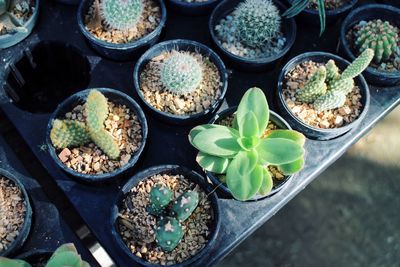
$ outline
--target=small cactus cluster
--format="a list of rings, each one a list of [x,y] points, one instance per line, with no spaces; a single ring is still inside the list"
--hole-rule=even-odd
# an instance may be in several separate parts
[[[366,69],[374,56],[374,51],[371,49],[367,49],[344,70],[342,74],[339,74],[339,70],[334,61],[330,60],[323,66],[319,67],[307,82],[302,89],[299,90],[296,95],[296,100],[306,103],[312,103],[315,109],[320,112],[341,107],[345,104],[346,99],[346,95],[352,91],[354,86],[354,78],[362,73],[362,71]]]
[[[191,55],[186,53],[180,52],[175,52],[161,65],[160,72],[160,80],[165,89],[172,93],[179,95],[189,93],[198,88],[203,78],[202,72],[203,72],[202,68],[198,61]]]
[[[112,159],[117,159],[120,154],[120,149],[112,136],[104,129],[104,122],[108,115],[108,105],[107,100],[98,90],[91,90],[86,100],[85,111],[87,115],[85,123],[73,120],[65,120],[55,119],[53,122],[53,126],[50,133],[50,138],[54,147],[60,149],[80,146],[92,141],[107,155]]]
[[[87,267],[91,267],[87,262],[82,260],[81,256],[78,253],[75,247],[72,243],[68,243],[70,244],[65,244],[61,246],[53,253],[51,257],[45,265],[45,267],[58,267],[62,266]],[[26,262],[22,260],[16,260],[0,257],[0,266],[7,267],[32,267],[32,265]]]
[[[281,23],[281,18],[278,9],[271,0],[247,0],[244,2],[239,4],[235,10],[236,16],[236,20],[237,34],[241,42],[250,47],[260,47],[272,41],[272,39],[276,37],[280,31]]]
[[[188,191],[183,193],[175,200],[173,200],[173,192],[168,187],[158,184],[153,186],[150,192],[149,203],[147,209],[150,214],[157,216],[156,232],[156,241],[159,247],[165,251],[172,251],[180,242],[183,236],[183,231],[181,223],[182,222],[189,218],[198,205],[199,199],[198,191]]]
[[[112,28],[123,31],[129,30],[131,28],[135,27],[141,16],[143,11],[143,5],[142,0],[102,0],[100,7],[101,14],[104,19],[105,23]]]
[[[374,63],[379,64],[383,61],[387,61],[390,57],[396,51],[399,41],[400,41],[397,27],[392,26],[388,21],[383,21],[379,19],[363,23],[359,23],[360,28],[354,31],[355,41],[355,45],[359,53],[363,52],[367,48],[373,49],[375,53],[374,58]]]

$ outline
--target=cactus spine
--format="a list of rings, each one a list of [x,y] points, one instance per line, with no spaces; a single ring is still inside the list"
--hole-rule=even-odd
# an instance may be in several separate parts
[[[182,227],[177,219],[172,217],[165,217],[158,221],[156,228],[156,241],[158,245],[159,246],[165,251],[172,251],[178,245],[182,238],[184,233]]]
[[[299,90],[296,96],[296,99],[302,102],[311,103],[318,112],[329,110],[341,107],[345,104],[346,99],[346,95],[352,91],[354,87],[354,82],[353,78],[361,74],[363,70],[367,68],[374,56],[374,51],[368,48],[345,69],[341,75],[333,60],[329,60],[325,66],[326,67],[320,67],[317,71],[306,84],[304,88]],[[318,95],[319,90],[314,88],[322,88],[322,86],[316,87],[322,79],[322,83],[328,90]],[[324,68],[326,70],[325,77],[323,72]]]
[[[84,123],[76,121],[70,120],[61,120],[57,119],[53,121],[53,126],[50,133],[50,138],[54,146],[59,149],[83,145],[90,142],[90,138]]]
[[[131,28],[135,27],[141,16],[143,11],[143,5],[142,0],[103,0],[101,3],[101,8],[100,8],[102,16],[107,24],[112,28],[119,30],[125,31]]]
[[[262,46],[266,43],[270,42],[277,36],[280,31],[281,19],[278,8],[273,3],[271,0],[247,0],[244,2],[239,4],[235,11],[237,16],[236,19],[237,34],[241,41],[248,46],[253,47],[258,47]]]
[[[318,69],[311,77],[309,81],[305,84],[304,88],[298,91],[296,98],[300,101],[307,103],[311,103],[315,101],[319,96],[324,94],[326,91],[327,87],[325,83],[327,72],[325,67],[321,65]]]
[[[188,191],[179,196],[172,206],[172,214],[174,214],[179,221],[185,221],[193,212],[197,206],[199,201],[199,196],[197,192],[195,191]]]
[[[157,216],[161,214],[169,203],[172,201],[173,197],[173,193],[168,187],[161,185],[157,185],[151,188],[149,200],[150,200],[150,202],[148,208],[149,213]]]
[[[199,86],[202,80],[202,68],[197,60],[191,55],[180,52],[176,52],[163,63],[161,67],[160,74],[160,79],[162,83],[166,90],[179,95],[192,92],[194,90]]]
[[[375,63],[379,64],[383,61],[387,61],[395,51],[397,47],[399,41],[399,37],[397,28],[393,26],[387,21],[383,21],[379,19],[370,21],[361,25],[360,29],[354,31],[355,39],[355,45],[360,53],[364,51],[365,49],[370,48],[375,51],[374,59]]]

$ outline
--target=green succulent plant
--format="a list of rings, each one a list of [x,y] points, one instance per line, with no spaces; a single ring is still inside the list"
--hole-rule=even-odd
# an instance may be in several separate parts
[[[302,169],[304,161],[304,148],[305,136],[293,130],[276,130],[264,137],[269,121],[269,107],[265,96],[260,88],[251,88],[243,96],[236,112],[233,127],[211,124],[200,125],[192,129],[189,135],[189,140],[192,145],[199,150],[197,161],[201,167],[208,171],[218,174],[226,174],[226,183],[234,198],[242,201],[252,199],[256,194],[267,195],[273,187],[273,180],[267,168],[268,165],[277,166],[286,175],[292,174]]]
[[[199,196],[197,192],[195,191],[187,191],[189,192],[185,192],[177,198],[174,202],[172,206],[172,214],[180,221],[185,221],[193,212],[196,208],[198,204],[199,200]]]
[[[197,88],[200,84],[202,80],[202,68],[198,61],[192,56],[188,54],[181,52],[175,52],[162,64],[160,72],[160,79],[165,89],[173,93],[180,95],[191,92]]]
[[[181,240],[184,234],[183,230],[181,225],[177,219],[172,217],[163,217],[157,222],[156,229],[156,239],[157,245],[165,251],[170,251],[174,250]]]
[[[284,12],[283,15],[284,17],[291,18],[297,15],[305,9],[309,5],[312,0],[294,0],[291,7]],[[325,0],[316,0],[319,14],[320,26],[320,35],[322,35],[325,30],[326,26],[325,1],[324,3]]]
[[[70,267],[91,267],[87,262],[82,260],[75,247],[72,243],[68,243],[70,244],[65,244],[61,246],[53,253],[51,257],[46,264],[45,267],[63,267],[61,266]],[[0,257],[0,266],[5,267],[32,267],[32,265],[23,260],[19,260],[9,259],[4,257]]]
[[[360,56],[355,59],[340,75],[338,69],[333,60],[329,60],[325,66],[320,67],[305,85],[303,89],[300,89],[296,95],[296,100],[307,103],[312,103],[315,109],[320,112],[341,107],[345,104],[346,99],[346,95],[352,91],[354,87],[354,78],[362,73],[368,66],[374,56],[374,51],[368,48],[362,52]],[[321,69],[326,69],[325,79],[321,73]],[[317,88],[325,88],[324,92]],[[316,80],[320,82],[316,86]],[[314,78],[316,77],[321,79]]]
[[[16,0],[0,0],[0,25],[2,25],[6,27],[9,31],[22,32],[27,32],[27,28],[22,24],[25,24],[10,11],[15,7],[15,5],[19,2]]]
[[[150,192],[149,201],[148,212],[153,215],[157,216],[163,213],[163,212],[167,206],[172,200],[173,198],[173,194],[172,190],[165,186],[160,184],[153,186]]]
[[[88,95],[86,102],[85,111],[87,115],[85,123],[73,120],[62,120],[56,119],[54,120],[50,134],[50,138],[54,147],[59,149],[68,148],[79,146],[87,143],[93,141],[106,155],[112,159],[117,159],[120,154],[120,150],[112,135],[105,130],[104,123],[108,115],[108,103],[106,98],[98,90],[91,90]]]
[[[271,42],[273,38],[277,37],[277,36],[280,31],[281,23],[281,19],[278,8],[275,5],[271,0],[246,0],[238,5],[235,11],[236,13],[236,24],[238,36],[243,43],[251,47],[258,47],[262,46],[266,43]]]
[[[135,26],[139,20],[142,14],[143,10],[143,5],[142,0],[102,0],[100,8],[101,14],[107,24],[112,28],[119,30],[125,31]]]
[[[392,54],[396,51],[399,41],[399,36],[396,28],[387,21],[383,21],[379,19],[370,21],[361,26],[359,29],[354,31],[355,39],[356,37],[355,44],[357,48],[359,53],[363,52],[365,49],[370,48],[375,51],[374,59],[375,63],[379,64],[383,61],[388,60]]]

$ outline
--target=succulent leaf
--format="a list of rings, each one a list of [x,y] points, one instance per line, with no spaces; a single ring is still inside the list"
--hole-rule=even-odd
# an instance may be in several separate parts
[[[261,195],[267,195],[272,190],[273,186],[273,180],[271,175],[267,169],[264,166],[263,171],[262,183],[258,192]]]
[[[221,174],[226,173],[226,171],[231,161],[231,159],[209,155],[202,152],[199,152],[196,158],[196,160],[201,167],[206,170],[214,173]]]
[[[190,216],[196,208],[198,204],[199,200],[199,194],[195,191],[187,191],[189,192],[185,192],[178,197],[174,202],[172,206],[172,213],[178,220],[182,222],[189,218]]]
[[[280,165],[292,162],[304,156],[304,150],[302,146],[293,141],[289,139],[279,138],[266,138],[262,140],[257,148],[257,151],[259,155],[259,159],[262,164]]]
[[[0,266],[3,267],[30,267],[32,266],[28,263],[22,260],[13,259],[9,259],[4,257],[0,257]]]
[[[167,187],[163,185],[159,184],[158,184],[154,186],[153,186],[150,192],[149,199],[149,204],[148,209],[149,213],[154,215],[157,216],[161,214],[168,204],[172,201],[173,197],[173,192]]]
[[[181,240],[183,236],[183,232],[182,227],[177,219],[172,217],[165,217],[157,222],[156,229],[156,241],[158,245],[163,250],[168,252],[174,250]]]

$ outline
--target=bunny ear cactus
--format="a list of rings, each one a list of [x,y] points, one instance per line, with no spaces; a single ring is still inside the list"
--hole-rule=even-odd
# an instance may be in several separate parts
[[[270,41],[277,36],[280,31],[281,19],[278,9],[271,0],[247,0],[244,2],[239,4],[235,11],[237,15],[236,24],[238,32],[238,36],[243,43],[251,47],[259,47]]]
[[[269,120],[269,110],[266,97],[260,88],[251,88],[244,95],[239,105],[235,116],[236,124],[235,128],[225,126],[208,124],[195,127],[189,134],[189,142],[200,151],[196,161],[207,171],[226,175],[226,183],[232,194],[237,200],[249,200],[257,194],[266,195],[271,191],[273,184],[272,178],[266,167],[270,165],[278,166],[291,173],[299,171],[303,165],[304,150],[303,146],[305,138],[302,134],[291,130],[281,130],[272,136],[268,135],[262,138],[267,128]]]
[[[325,83],[325,82],[327,75],[327,70],[324,66],[320,66],[317,70],[312,76],[309,81],[305,84],[304,88],[299,90],[297,93],[296,98],[300,101],[307,103],[311,103],[315,101],[318,97],[326,93],[327,87]]]
[[[141,16],[143,11],[143,5],[142,0],[103,0],[101,3],[101,8],[100,8],[102,16],[107,24],[112,28],[119,30],[125,31],[131,28],[135,27]]]
[[[199,196],[197,192],[195,191],[188,191],[179,196],[172,206],[172,212],[176,217],[179,221],[185,221],[193,212],[196,208],[198,204],[199,200]]]
[[[160,76],[161,83],[162,83],[166,90],[179,95],[192,92],[194,90],[199,86],[202,80],[202,68],[197,60],[191,55],[179,52],[176,52],[163,63],[161,67]]]
[[[157,216],[163,213],[164,210],[168,204],[172,201],[173,197],[173,192],[167,187],[163,185],[159,184],[154,186],[153,186],[150,192],[148,209],[149,213]]]
[[[339,79],[340,78],[339,69],[336,65],[334,61],[333,60],[329,60],[325,65],[326,71],[326,81],[328,84]]]
[[[355,45],[360,53],[364,51],[365,49],[370,48],[375,51],[374,59],[375,63],[379,64],[383,61],[388,60],[392,54],[396,51],[397,45],[399,41],[399,36],[396,28],[387,21],[383,21],[379,19],[377,20],[373,20],[368,22],[360,23],[360,29],[354,31],[355,39]]]
[[[156,241],[158,245],[165,251],[169,252],[175,249],[176,246],[178,245],[182,238],[184,233],[182,227],[177,219],[172,217],[165,217],[158,221],[156,228]]]
[[[63,266],[67,267],[91,267],[87,262],[82,260],[75,247],[72,243],[68,243],[70,244],[65,244],[59,247],[53,254],[44,267],[59,267]],[[14,260],[2,257],[0,257],[0,267],[31,267],[30,264],[22,260]]]
[[[57,119],[53,121],[53,126],[50,133],[50,138],[52,143],[55,147],[60,149],[68,147],[73,147],[83,145],[87,143],[91,140],[86,128],[85,124],[81,122],[70,120],[61,120]]]

